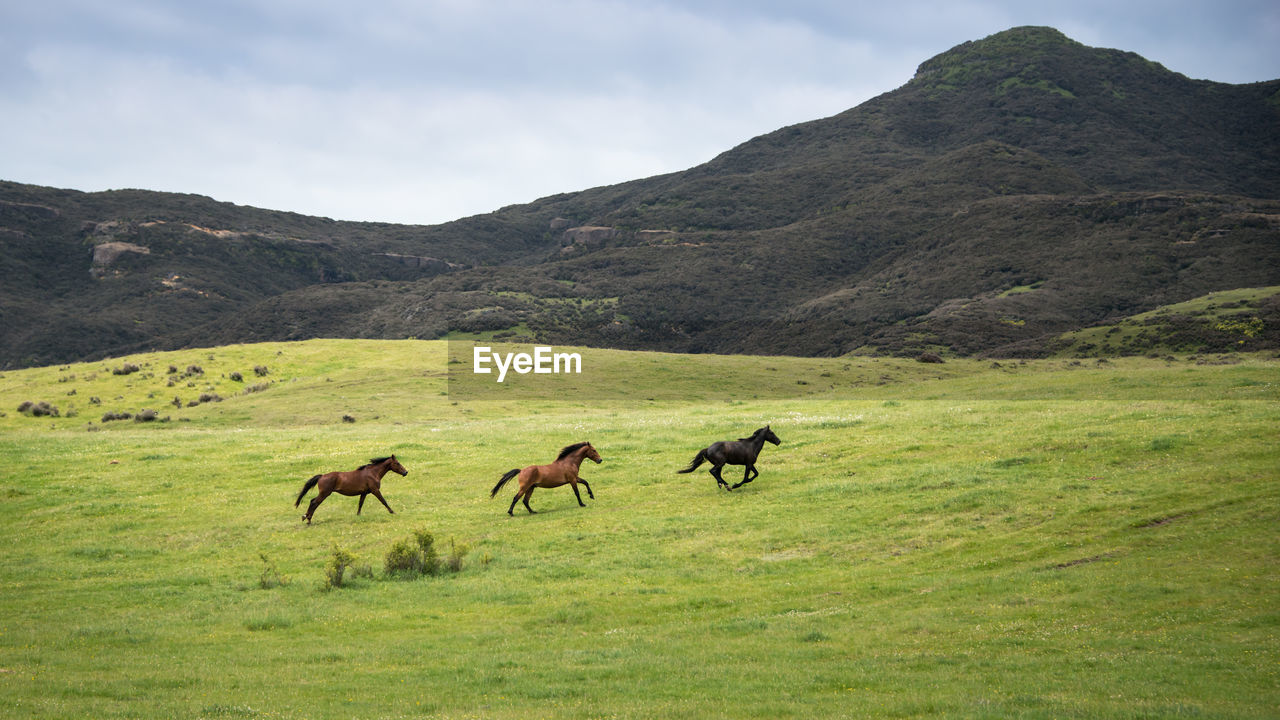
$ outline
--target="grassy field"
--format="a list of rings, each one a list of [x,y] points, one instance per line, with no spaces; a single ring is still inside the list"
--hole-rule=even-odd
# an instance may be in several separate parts
[[[501,385],[464,373],[464,343],[324,340],[165,353],[0,374],[0,703],[4,717],[533,718],[672,717],[1275,718],[1280,699],[1280,360],[1261,356],[1008,363],[682,356],[583,349],[583,375],[517,377]],[[597,497],[579,509],[569,488],[535,492],[535,515],[506,516],[511,488],[491,500],[488,492],[506,469],[553,460],[560,446],[591,440],[606,462],[583,467]],[[354,498],[330,497],[307,527],[292,503],[306,478],[394,452],[411,473],[383,481],[392,516],[374,501],[357,517]],[[764,449],[756,482],[727,494],[704,472],[675,474],[710,441],[744,436],[768,422],[784,442]],[[425,529],[443,552],[466,545],[462,571],[412,580],[385,577],[383,563],[392,546]],[[337,548],[372,571],[326,590],[326,570]],[[156,410],[154,421],[102,420],[102,416]],[[57,416],[17,411],[24,402],[58,409]]]

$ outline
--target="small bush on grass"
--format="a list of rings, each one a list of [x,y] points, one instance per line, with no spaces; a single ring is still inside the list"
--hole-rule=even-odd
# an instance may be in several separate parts
[[[270,589],[287,585],[289,580],[279,572],[275,563],[269,559],[265,553],[260,553],[260,557],[263,563],[259,578],[258,586],[262,589]]]
[[[448,557],[442,561],[434,545],[434,536],[430,533],[422,530],[414,532],[413,538],[397,542],[387,553],[384,565],[385,573],[388,578],[412,579],[426,575],[434,576],[445,570],[456,573],[462,569],[463,559],[469,550],[467,546],[450,540],[450,551]]]
[[[138,372],[142,369],[138,365],[131,363],[125,363],[117,368],[112,369],[112,374],[117,375],[127,375]]]
[[[392,546],[385,559],[384,568],[387,576],[405,579],[410,579],[424,575],[434,575],[439,572],[441,564],[434,546],[434,538],[430,532],[415,530],[413,540],[403,540]]]
[[[407,579],[415,578],[423,574],[422,567],[422,554],[407,541],[403,540],[393,545],[385,557],[384,570],[387,576],[396,578]]]
[[[464,556],[469,552],[469,548],[465,544],[455,543],[451,538],[449,555],[445,562],[445,566],[450,572],[457,573],[462,569]]]
[[[335,588],[342,587],[348,584],[347,571],[350,571],[350,578],[358,578],[373,579],[373,570],[368,564],[358,565],[355,556],[335,545],[329,562],[325,570],[326,577],[321,589],[326,591]]]
[[[51,416],[56,417],[60,416],[60,412],[58,408],[45,401],[36,402],[24,401],[18,407],[18,412],[35,417]]]

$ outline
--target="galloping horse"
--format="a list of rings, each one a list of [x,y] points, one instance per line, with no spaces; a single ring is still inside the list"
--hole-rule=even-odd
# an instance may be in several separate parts
[[[584,458],[588,458],[599,464],[603,460],[589,442],[582,442],[564,447],[555,461],[549,464],[528,466],[522,469],[512,469],[502,476],[491,492],[491,499],[513,477],[519,476],[518,490],[514,497],[507,513],[512,516],[517,500],[523,497],[523,503],[530,514],[536,513],[529,505],[529,498],[536,487],[553,488],[567,484],[571,485],[580,506],[585,508],[576,485],[581,484],[587,489],[590,498],[594,500],[594,495],[588,483],[579,477],[579,468]]]
[[[313,476],[304,484],[295,503],[295,507],[299,506],[302,499],[312,488],[318,486],[318,495],[311,500],[309,507],[303,518],[309,525],[315,511],[328,495],[334,492],[348,496],[359,495],[357,515],[361,512],[366,496],[371,494],[379,500],[390,513],[395,514],[380,493],[381,478],[389,471],[395,472],[404,477],[409,473],[393,456],[376,458],[354,471],[332,472]]]
[[[688,467],[676,472],[681,473],[690,473],[705,461],[711,462],[710,474],[716,479],[718,486],[722,486],[729,490],[735,489],[755,479],[759,474],[754,464],[766,441],[778,446],[781,441],[767,425],[755,431],[751,437],[742,438],[737,441],[718,441],[700,451]],[[721,478],[721,469],[725,464],[745,466],[744,479],[731,487]]]

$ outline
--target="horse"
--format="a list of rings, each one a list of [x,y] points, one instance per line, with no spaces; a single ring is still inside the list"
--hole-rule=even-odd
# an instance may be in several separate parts
[[[759,474],[754,464],[766,441],[778,446],[781,441],[767,426],[757,429],[749,438],[741,438],[736,441],[718,441],[700,451],[686,469],[676,471],[680,473],[690,473],[705,461],[711,462],[710,474],[717,480],[718,487],[722,486],[727,490],[735,489],[754,480]],[[721,478],[721,468],[725,465],[745,465],[743,481],[731,486]]]
[[[580,506],[585,507],[576,485],[581,484],[587,489],[590,498],[594,500],[594,495],[588,483],[579,477],[579,468],[584,458],[588,458],[599,464],[603,460],[589,442],[581,442],[563,448],[554,462],[544,465],[533,465],[520,469],[512,469],[503,475],[491,492],[491,499],[510,479],[519,476],[518,489],[507,512],[512,516],[517,500],[523,498],[523,503],[530,515],[537,513],[529,506],[529,498],[535,488],[554,488],[567,484],[571,485]]]
[[[313,513],[329,494],[336,492],[342,495],[351,496],[360,495],[356,514],[359,515],[367,495],[371,494],[382,503],[389,513],[395,514],[380,492],[381,479],[389,470],[403,476],[407,476],[408,472],[393,456],[377,458],[353,471],[333,472],[315,475],[305,482],[295,502],[295,507],[299,506],[302,499],[312,488],[318,486],[318,495],[311,500],[308,510],[302,519],[311,524]]]

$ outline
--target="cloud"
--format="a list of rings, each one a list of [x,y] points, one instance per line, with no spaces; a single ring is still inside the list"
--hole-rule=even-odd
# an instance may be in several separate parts
[[[155,0],[48,0],[0,10],[0,156],[5,157],[4,179],[89,190],[130,187],[206,194],[227,201],[345,219],[435,223],[549,195],[689,168],[758,134],[841,111],[908,81],[919,62],[956,44],[1019,24],[1056,24],[1085,42],[1136,49],[1107,39],[1126,26],[1124,13],[1099,2],[1086,17],[1054,3],[944,2],[850,3],[798,0],[794,3],[706,0],[699,2],[386,0],[356,4],[334,0],[202,3]],[[1205,20],[1199,33],[1210,39],[1214,25]]]
[[[348,17],[337,5],[313,18],[315,35],[280,33],[267,42],[245,42],[224,27],[195,42],[196,53],[181,55],[166,46],[172,36],[198,33],[198,23],[126,7],[132,19],[112,21],[145,41],[137,46],[53,43],[32,47],[23,59],[32,90],[3,102],[5,136],[27,138],[25,152],[11,154],[8,171],[21,181],[58,183],[68,176],[85,188],[138,187],[200,193],[231,201],[341,218],[434,223],[548,195],[686,168],[762,132],[841,110],[884,88],[855,80],[877,58],[867,45],[836,42],[792,21],[728,23],[669,8],[567,2],[544,5],[511,3],[508,12],[481,14],[460,5],[389,16]],[[200,49],[223,41],[230,49],[221,57]]]

